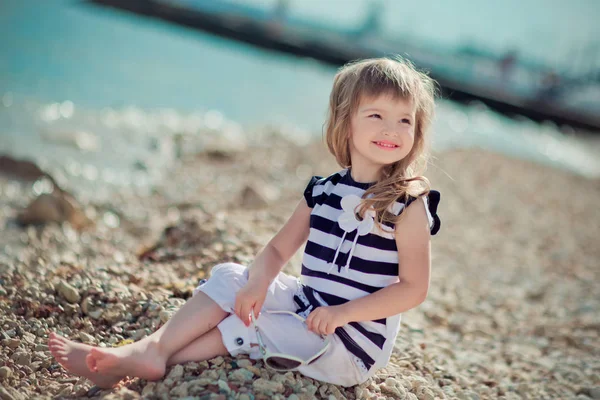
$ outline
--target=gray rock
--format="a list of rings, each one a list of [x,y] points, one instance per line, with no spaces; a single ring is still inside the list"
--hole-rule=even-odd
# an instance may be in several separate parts
[[[249,209],[257,209],[264,208],[268,206],[269,202],[266,195],[262,190],[255,186],[247,185],[242,191],[240,195],[240,200],[239,204],[244,208]]]
[[[0,387],[0,399],[3,400],[16,400],[8,391],[8,390],[1,386]]]
[[[74,197],[65,192],[59,193],[55,191],[51,194],[44,193],[31,202],[25,210],[17,216],[17,220],[21,225],[38,224],[44,224],[54,222],[61,223],[65,221],[69,221],[73,227],[79,229],[90,224],[91,222],[84,213]]]
[[[41,361],[35,361],[37,362],[32,362],[30,366],[32,371],[34,372],[38,371],[41,367],[42,363]]]
[[[215,366],[219,366],[224,363],[224,358],[221,356],[219,356],[209,361]]]
[[[226,381],[219,379],[221,380],[218,380],[217,384],[221,392],[224,393],[229,394],[231,391],[231,389]]]
[[[235,370],[230,373],[228,378],[232,381],[247,382],[251,381],[253,379],[254,375],[252,372],[244,368],[240,368]]]
[[[159,317],[162,323],[164,323],[168,322],[169,318],[170,320],[173,314],[174,314],[174,310],[163,310],[159,313]]]
[[[80,295],[77,289],[72,286],[63,280],[61,280],[56,288],[58,292],[63,298],[72,303],[77,303],[80,299]]]
[[[8,366],[2,366],[4,367],[0,367],[0,379],[1,379],[5,380],[11,377],[13,372],[12,371]]]
[[[237,365],[241,368],[245,368],[252,365],[252,363],[250,360],[246,359],[239,359],[241,360],[236,360]]]
[[[458,395],[458,398],[462,400],[479,400],[480,398],[478,394],[470,390],[466,390],[464,391]]]
[[[271,396],[276,393],[283,393],[285,389],[282,383],[278,382],[269,381],[262,378],[255,380],[252,385],[254,390],[267,395]]]
[[[31,355],[26,352],[15,352],[11,358],[15,361],[16,364],[24,366],[29,366],[31,362]]]
[[[95,338],[88,334],[84,332],[79,332],[79,337],[82,342],[88,344],[95,344],[96,341]]]
[[[172,398],[184,399],[188,398],[189,399],[194,399],[194,397],[188,397],[189,395],[189,387],[191,386],[189,382],[182,382],[184,383],[179,383],[174,387],[171,389],[169,393]]]
[[[184,373],[184,367],[181,365],[175,365],[171,370],[167,376],[167,378],[171,379],[175,381],[179,380],[183,377]]]
[[[49,349],[47,345],[43,344],[37,344],[35,347],[34,351],[41,351],[45,352],[50,350]]]
[[[144,387],[141,394],[144,397],[146,397],[154,393],[156,386],[156,382],[148,382]]]
[[[171,388],[175,385],[176,381],[170,378],[166,378],[162,381],[162,385],[168,388]]]
[[[101,318],[103,313],[103,310],[101,309],[96,309],[98,310],[89,311],[88,314],[92,319],[97,320]]]

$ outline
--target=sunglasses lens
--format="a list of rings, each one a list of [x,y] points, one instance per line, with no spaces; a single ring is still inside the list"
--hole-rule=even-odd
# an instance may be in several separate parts
[[[265,360],[266,364],[270,367],[274,369],[281,370],[291,370],[296,368],[300,366],[301,364],[299,361],[281,357],[272,356]]]

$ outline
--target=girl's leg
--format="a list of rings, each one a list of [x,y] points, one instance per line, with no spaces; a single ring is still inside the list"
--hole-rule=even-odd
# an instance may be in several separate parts
[[[50,333],[48,343],[49,349],[56,360],[59,363],[68,371],[73,374],[86,377],[99,387],[104,388],[108,388],[112,387],[124,377],[98,373],[90,371],[86,364],[86,358],[92,348],[93,347],[82,343],[73,342],[67,339],[54,333]]]
[[[68,371],[76,375],[85,377],[89,379],[98,386],[102,388],[111,388],[125,376],[118,376],[98,373],[90,371],[86,365],[86,357],[94,347],[81,343],[74,342],[53,333],[50,333],[49,344],[50,350],[58,362]],[[221,334],[218,328],[214,328],[193,341],[170,357],[167,362],[168,366],[194,361],[202,361],[210,359],[220,355],[223,356],[230,354],[222,342]]]
[[[230,354],[223,343],[221,333],[218,328],[213,328],[212,330],[197,338],[186,346],[174,354],[168,359],[167,364],[169,366],[194,361],[202,361],[211,359],[218,356],[225,356]]]
[[[85,358],[89,371],[120,376],[133,376],[151,380],[160,379],[164,374],[167,361],[173,355],[196,339],[215,328],[230,313],[226,312],[204,292],[199,292],[189,300],[188,300],[166,324],[151,335],[133,344],[115,348],[105,348],[93,347]]]

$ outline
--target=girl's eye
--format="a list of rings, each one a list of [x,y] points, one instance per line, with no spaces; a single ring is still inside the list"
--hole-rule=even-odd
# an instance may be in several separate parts
[[[411,120],[406,118],[401,120],[402,123],[406,123],[410,125],[411,124]]]
[[[373,114],[368,117],[370,118],[374,118],[381,119],[381,116],[378,114]]]

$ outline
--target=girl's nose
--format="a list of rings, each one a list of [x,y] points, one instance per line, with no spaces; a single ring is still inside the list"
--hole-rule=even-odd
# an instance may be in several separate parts
[[[399,134],[399,130],[397,126],[389,126],[385,128],[384,135],[389,136],[396,136]]]
[[[400,129],[400,128],[399,124],[394,121],[390,120],[386,120],[388,121],[385,121],[384,132],[387,135],[393,136],[398,134]]]

